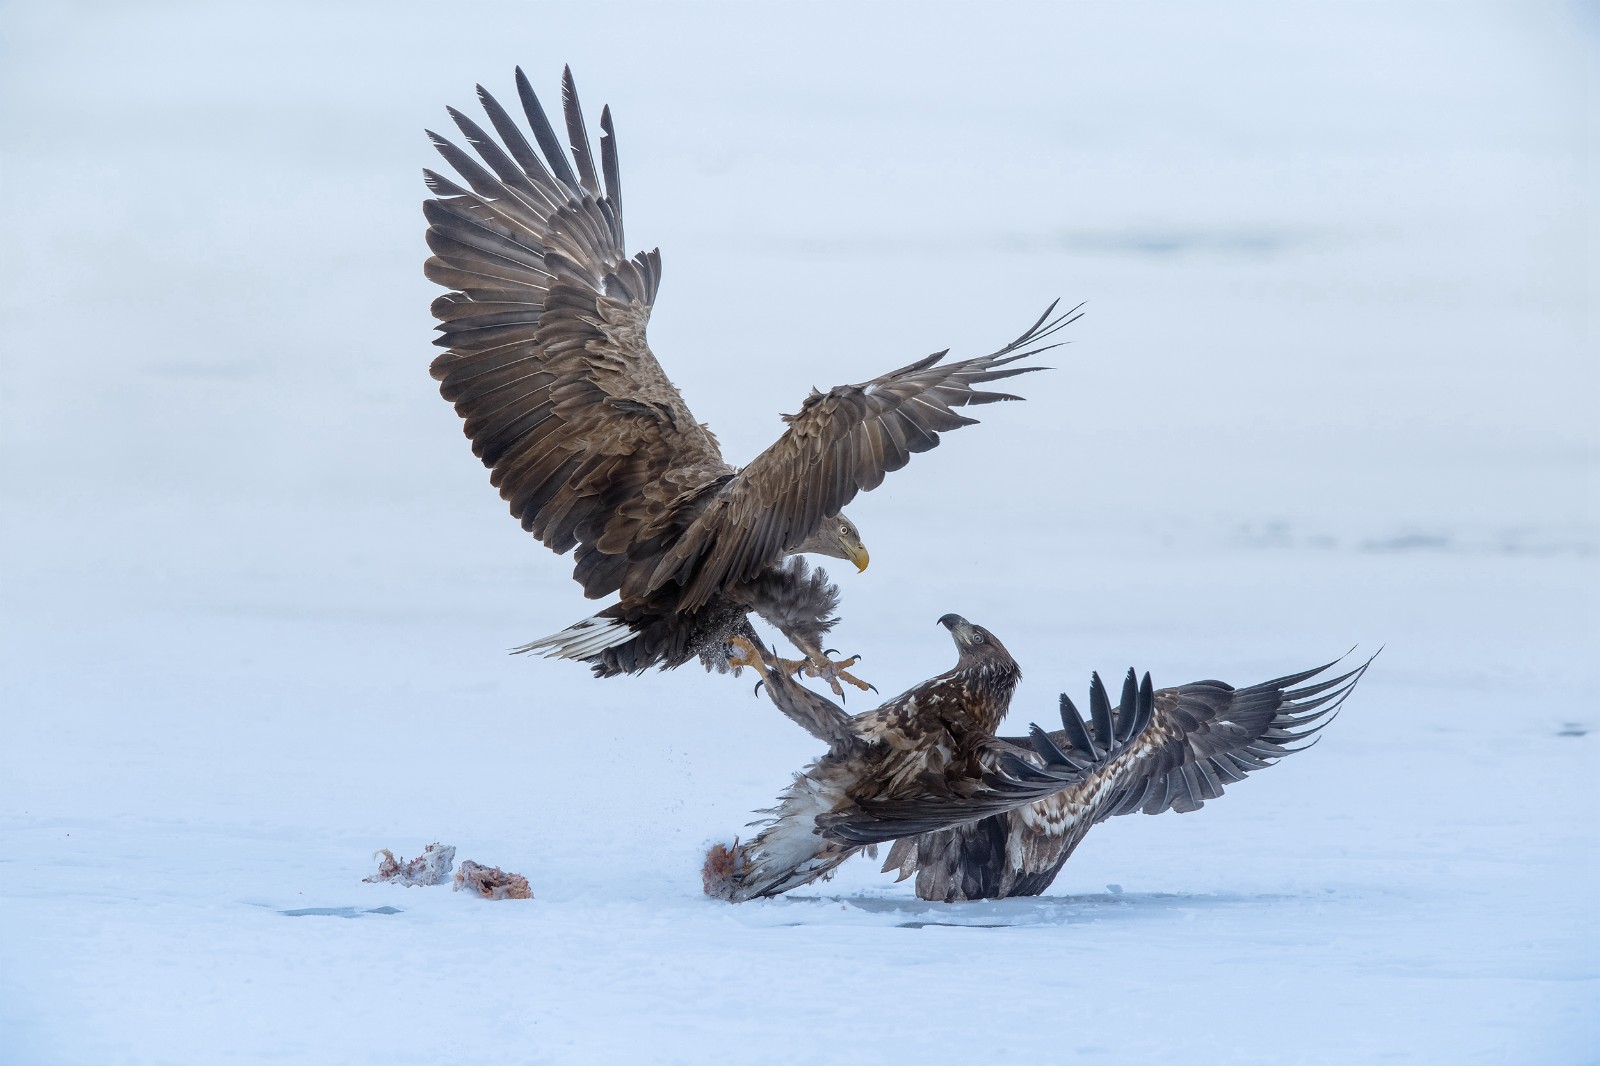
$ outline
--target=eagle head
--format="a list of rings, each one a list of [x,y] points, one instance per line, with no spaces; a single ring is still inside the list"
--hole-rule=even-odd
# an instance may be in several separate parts
[[[1017,664],[1004,646],[985,628],[971,623],[961,616],[951,613],[940,617],[937,622],[949,630],[960,655],[958,667],[965,667],[985,663],[1004,665],[1013,670],[1017,670]]]
[[[859,572],[866,570],[870,558],[855,524],[841,512],[823,519],[811,534],[787,554],[817,554],[848,560],[856,566]]]
[[[992,735],[1004,718],[1013,692],[1021,677],[1021,669],[1004,646],[988,631],[955,614],[945,614],[938,622],[949,630],[960,655],[955,668],[941,677],[943,685],[950,688],[964,711],[967,721],[981,731]]]

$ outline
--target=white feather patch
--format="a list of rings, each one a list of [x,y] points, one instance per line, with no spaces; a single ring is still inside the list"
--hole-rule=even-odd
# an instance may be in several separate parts
[[[514,649],[516,653],[538,652],[546,657],[576,659],[588,659],[607,649],[619,646],[634,638],[636,634],[621,620],[591,617],[582,620],[563,630]]]

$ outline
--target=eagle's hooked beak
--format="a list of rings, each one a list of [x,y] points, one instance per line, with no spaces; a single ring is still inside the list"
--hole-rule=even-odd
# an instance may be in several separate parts
[[[946,614],[939,619],[938,623],[948,629],[958,649],[964,654],[967,649],[984,642],[978,628],[961,616],[954,614]]]
[[[797,545],[785,548],[785,555],[813,553],[833,558],[845,559],[853,563],[859,572],[866,570],[870,558],[853,523],[839,513],[825,521]]]

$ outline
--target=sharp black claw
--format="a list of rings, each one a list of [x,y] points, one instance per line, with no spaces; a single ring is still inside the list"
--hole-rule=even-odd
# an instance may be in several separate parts
[[[869,689],[875,694],[880,694],[878,689],[871,683],[867,683]]]
[[[753,691],[753,695],[759,696],[760,691],[765,682],[764,680],[758,680],[755,685]]]
[[[823,648],[824,655],[838,655],[837,649],[829,648]]]

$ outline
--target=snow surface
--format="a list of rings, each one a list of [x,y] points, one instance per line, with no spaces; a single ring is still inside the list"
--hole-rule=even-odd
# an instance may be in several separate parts
[[[0,1055],[7,1063],[870,1062],[1574,1063],[1600,1061],[1600,931],[1595,920],[1596,572],[1594,5],[572,6],[11,4],[0,76],[4,187],[0,279],[4,737],[0,755]],[[592,115],[608,101],[618,121],[631,243],[665,250],[653,346],[731,458],[753,457],[810,387],[859,380],[943,347],[978,355],[1014,336],[1053,296],[1090,304],[1048,372],[851,507],[875,560],[866,575],[845,574],[840,647],[888,694],[946,668],[953,652],[933,619],[955,610],[999,632],[1027,670],[1010,725],[1050,716],[1058,690],[1083,693],[1090,670],[1253,682],[1360,647],[1387,649],[1318,747],[1254,776],[1196,815],[1122,818],[1096,829],[1044,899],[924,905],[862,860],[794,897],[734,907],[702,899],[697,871],[706,843],[737,833],[817,747],[741,683],[695,670],[599,683],[577,665],[502,654],[591,612],[559,561],[508,521],[431,382],[419,167],[437,164],[421,132],[521,65],[550,99],[568,61]],[[536,899],[488,903],[440,889],[362,884],[379,846],[409,855],[435,839],[530,878]]]

